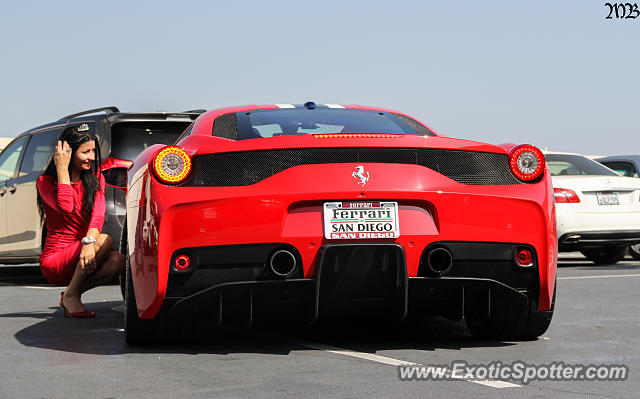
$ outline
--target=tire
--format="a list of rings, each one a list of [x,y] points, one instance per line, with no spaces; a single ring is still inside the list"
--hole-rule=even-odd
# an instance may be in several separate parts
[[[131,268],[129,256],[126,256],[125,283],[124,312],[124,329],[126,341],[128,344],[137,345],[144,344],[146,341],[145,337],[149,337],[152,326],[150,320],[146,320],[138,318],[137,306],[133,286]]]
[[[124,314],[124,330],[127,343],[133,345],[141,345],[165,341],[164,340],[168,337],[167,332],[168,321],[167,320],[166,309],[161,308],[154,319],[143,319],[139,318],[137,309],[130,261],[127,250],[126,259],[125,295]]]
[[[636,244],[629,246],[628,251],[634,260],[640,260],[640,244]]]
[[[596,264],[614,264],[623,259],[626,252],[627,247],[619,246],[604,246],[606,247],[593,248],[585,249],[580,251],[583,255]]]
[[[520,340],[533,340],[545,333],[549,328],[553,315],[555,306],[557,282],[556,280],[550,309],[546,311],[541,311],[537,310],[537,302],[531,301],[528,318],[523,330],[520,335]]]
[[[126,256],[127,256],[127,228],[126,219],[121,234],[119,252]],[[125,292],[126,278],[126,269],[118,276],[121,293],[123,300],[126,298]]]
[[[537,302],[531,300],[526,308],[522,307],[498,304],[491,306],[489,318],[481,320],[476,320],[471,314],[468,318],[465,314],[465,320],[469,329],[476,337],[493,340],[502,340],[506,339],[523,340],[531,340],[535,339],[546,332],[551,322],[555,307],[556,290],[555,286],[550,310],[542,311],[537,311]]]

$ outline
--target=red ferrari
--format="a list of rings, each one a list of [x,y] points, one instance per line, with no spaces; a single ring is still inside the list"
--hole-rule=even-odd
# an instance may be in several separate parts
[[[126,240],[127,267],[125,305],[125,333],[129,343],[143,343],[181,328],[186,335],[194,324],[175,322],[184,318],[213,320],[219,323],[295,319],[310,323],[325,318],[356,317],[397,320],[412,316],[438,315],[465,321],[474,335],[494,339],[532,339],[544,333],[550,324],[554,306],[557,244],[552,183],[542,153],[532,145],[492,145],[440,136],[410,116],[386,109],[355,105],[317,104],[310,102],[300,105],[286,104],[241,106],[212,110],[200,116],[172,146],[152,145],[136,158],[128,173]]]

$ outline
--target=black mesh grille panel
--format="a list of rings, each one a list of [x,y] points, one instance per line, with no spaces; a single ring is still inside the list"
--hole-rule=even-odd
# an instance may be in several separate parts
[[[217,137],[221,137],[229,139],[236,140],[237,138],[237,119],[235,113],[231,113],[217,117],[214,122],[212,135]]]
[[[516,289],[526,289],[535,290],[537,287],[537,274],[528,269],[518,268],[514,265],[513,261],[454,261],[451,270],[447,275],[449,276],[493,279]]]
[[[240,264],[238,265],[201,265],[192,273],[186,274],[172,274],[169,279],[167,290],[167,296],[182,296],[189,295],[221,283],[241,281],[251,281],[263,279],[268,272],[265,264]]]
[[[180,186],[203,187],[245,186],[257,183],[286,169],[300,165],[335,163],[389,163],[421,165],[444,175],[462,184],[475,185],[504,185],[523,184],[510,171],[506,154],[440,149],[367,148],[320,148],[316,149],[295,149],[256,151],[199,155],[193,158],[192,173]]]

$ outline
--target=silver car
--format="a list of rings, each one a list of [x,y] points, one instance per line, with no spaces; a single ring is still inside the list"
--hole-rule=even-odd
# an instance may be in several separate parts
[[[640,176],[639,172],[640,170],[640,155],[623,155],[621,156],[614,156],[595,158],[594,160],[603,164],[623,176],[639,178]],[[640,244],[636,244],[629,247],[629,253],[635,260],[640,260]]]

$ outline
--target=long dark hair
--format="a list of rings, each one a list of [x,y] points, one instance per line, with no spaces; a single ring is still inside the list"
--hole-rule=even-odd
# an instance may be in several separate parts
[[[79,146],[86,142],[93,140],[95,144],[95,159],[91,164],[90,170],[82,170],[81,177],[83,193],[83,201],[81,209],[81,214],[86,220],[90,219],[93,210],[95,194],[100,190],[99,177],[101,161],[100,150],[99,144],[97,138],[91,133],[86,125],[77,125],[65,129],[59,136],[57,140],[62,142],[66,141],[69,145],[72,151],[68,169],[70,178],[72,176],[73,162],[73,158]],[[53,156],[42,176],[48,175],[52,177],[54,181],[57,181],[57,171],[54,158]],[[44,205],[39,192],[38,193],[37,201],[41,218],[44,217]]]

